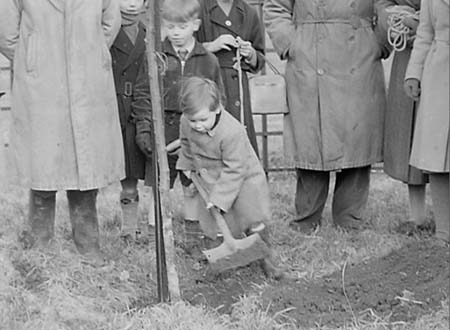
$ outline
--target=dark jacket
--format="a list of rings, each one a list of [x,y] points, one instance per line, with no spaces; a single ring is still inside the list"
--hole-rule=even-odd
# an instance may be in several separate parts
[[[228,16],[226,16],[219,6],[216,0],[203,0],[202,4],[201,17],[202,24],[197,34],[197,40],[202,43],[214,41],[219,36],[225,34],[229,34],[235,37],[239,36],[242,40],[250,41],[257,54],[257,63],[256,67],[250,67],[245,61],[241,61],[241,65],[243,72],[244,122],[247,128],[248,135],[255,150],[257,153],[256,138],[249,95],[247,72],[257,73],[265,66],[264,49],[265,45],[262,24],[255,9],[242,0],[237,0],[233,1],[232,7]],[[220,63],[222,77],[224,82],[227,100],[225,107],[235,118],[240,119],[240,102],[238,78],[238,73],[233,67],[236,54],[236,50],[232,49],[231,51],[221,50],[215,53]]]
[[[141,68],[146,60],[145,53],[145,26],[139,22],[139,30],[134,46],[122,28],[119,32],[111,48],[112,62],[117,99],[125,154],[125,160],[126,174],[127,178],[134,178],[143,179],[145,171],[145,156],[138,147],[135,142],[136,128],[132,115],[132,103],[135,96],[135,90],[137,82],[139,70],[144,70]]]

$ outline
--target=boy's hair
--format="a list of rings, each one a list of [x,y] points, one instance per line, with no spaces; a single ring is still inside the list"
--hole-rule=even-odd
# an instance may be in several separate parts
[[[179,95],[179,104],[180,108],[183,113],[192,114],[196,112],[203,107],[207,107],[211,111],[217,110],[221,103],[221,95],[216,83],[208,78],[194,77],[183,79]]]
[[[162,19],[172,22],[179,22],[183,23],[194,19],[198,19],[200,14],[200,4],[198,0],[164,0],[162,7]]]

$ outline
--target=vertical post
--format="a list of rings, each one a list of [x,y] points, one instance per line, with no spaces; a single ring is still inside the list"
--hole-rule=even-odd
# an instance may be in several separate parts
[[[150,5],[148,9],[147,44],[147,58],[149,70],[150,92],[151,96],[154,145],[153,155],[157,158],[154,162],[155,168],[155,190],[155,207],[156,227],[155,225],[157,249],[158,293],[161,302],[173,301],[177,301],[181,299],[178,277],[175,264],[175,252],[172,228],[172,218],[169,191],[169,172],[164,130],[163,107],[163,101],[161,95],[161,73],[158,69],[157,50],[161,50],[160,13],[160,0],[154,0]]]

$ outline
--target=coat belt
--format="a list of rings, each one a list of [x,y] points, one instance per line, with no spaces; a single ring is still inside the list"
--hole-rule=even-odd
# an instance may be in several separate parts
[[[314,24],[349,24],[355,29],[370,27],[373,27],[374,23],[372,17],[363,17],[353,16],[349,19],[331,19],[333,18],[328,19],[324,18],[325,19],[297,19],[296,22],[297,25]]]

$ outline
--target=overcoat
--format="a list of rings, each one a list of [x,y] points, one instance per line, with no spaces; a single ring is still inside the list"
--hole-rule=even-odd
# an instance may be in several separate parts
[[[180,132],[181,150],[177,164],[177,170],[194,171],[200,176],[202,187],[209,192],[209,202],[225,211],[225,217],[235,235],[243,232],[253,223],[269,221],[271,216],[269,190],[264,171],[258,158],[250,143],[245,128],[230,114],[224,109],[216,126],[209,133],[200,133],[190,128],[189,124],[186,118],[182,115]],[[197,219],[202,223],[215,223],[205,207],[205,202],[197,203],[198,207]],[[202,226],[207,235],[212,236],[207,229]]]
[[[410,164],[420,169],[432,172],[449,172],[449,115],[450,111],[449,92],[449,53],[450,47],[449,0],[422,0],[420,16],[420,21],[407,70],[404,79],[416,78],[421,82],[421,94],[411,153]]]
[[[120,126],[109,49],[120,27],[121,19],[118,0],[74,0],[70,1],[56,0],[1,0],[0,5],[0,51],[14,62],[14,78],[12,90],[12,122],[10,150],[12,154],[10,167],[14,180],[30,188],[40,190],[52,190],[69,189],[82,190],[98,188],[124,178],[124,165]]]
[[[298,168],[327,171],[366,166],[382,160],[384,114],[386,103],[383,69],[381,59],[383,52],[373,28],[374,9],[372,0],[267,0],[264,6],[264,15],[267,31],[273,42],[274,47],[282,59],[287,59],[285,75],[290,113],[285,116],[284,139],[286,156],[289,163]]]
[[[404,50],[400,52],[395,52],[392,63],[389,82],[385,120],[384,153],[384,170],[388,175],[405,183],[412,184],[425,184],[427,181],[427,176],[421,171],[409,165],[409,160],[411,151],[413,132],[417,109],[417,103],[407,96],[404,90],[404,77],[412,49],[412,42],[410,42]],[[378,24],[383,25],[383,29],[387,34],[388,26],[387,20],[388,16],[386,9],[395,5],[409,6],[416,11],[420,9],[420,0],[382,0],[377,2],[384,12],[381,12],[378,19]]]
[[[229,34],[235,37],[239,36],[244,40],[251,42],[253,47],[256,51],[257,59],[257,63],[256,67],[250,67],[245,61],[241,61],[242,73],[242,83],[244,107],[244,120],[250,140],[256,152],[258,152],[256,135],[253,120],[249,94],[248,79],[247,73],[257,73],[264,67],[265,63],[264,51],[265,45],[262,24],[255,9],[242,0],[234,0],[228,17],[219,6],[216,0],[203,0],[201,14],[200,16],[202,23],[196,36],[201,43],[214,41],[219,36],[225,34]],[[219,61],[226,94],[226,100],[225,108],[236,118],[240,120],[240,101],[238,78],[238,74],[237,70],[233,68],[235,62],[236,50],[232,49],[231,51],[221,50],[215,53]]]
[[[132,105],[139,72],[144,61],[146,61],[145,44],[145,37],[146,31],[143,23],[138,23],[138,32],[135,43],[133,44],[122,28],[120,30],[110,50],[112,55],[112,63],[119,113],[125,156],[125,169],[127,178],[144,179],[145,171],[145,156],[136,144],[135,140],[136,134],[136,125],[133,116]],[[148,99],[151,96],[147,95]]]

